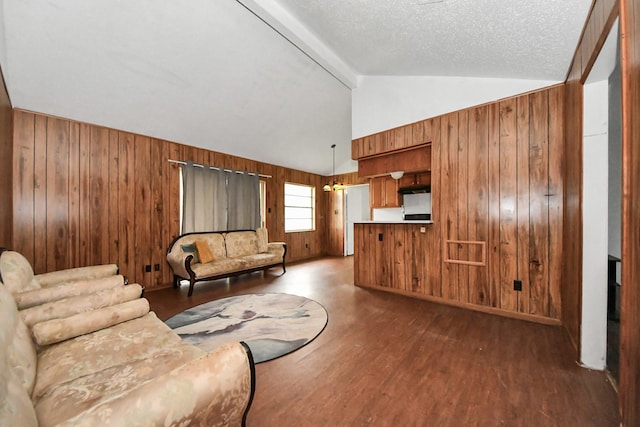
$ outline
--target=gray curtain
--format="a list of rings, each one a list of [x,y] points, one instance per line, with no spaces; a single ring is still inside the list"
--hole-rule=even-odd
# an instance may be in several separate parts
[[[183,184],[183,210],[182,233],[205,231],[223,231],[227,229],[227,202],[226,179],[224,171],[203,167],[194,166],[193,162],[189,162],[182,166]]]
[[[233,171],[228,174],[228,185],[227,189],[228,197],[228,230],[257,230],[260,226],[260,197],[259,178],[256,174],[238,173]]]

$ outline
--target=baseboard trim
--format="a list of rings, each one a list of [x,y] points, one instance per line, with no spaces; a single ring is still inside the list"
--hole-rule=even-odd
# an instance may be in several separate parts
[[[513,312],[497,308],[450,300],[444,298],[416,293],[387,287],[372,285],[355,285],[360,287],[378,290],[415,298],[441,304],[497,315],[505,317],[528,321],[536,323],[554,326],[562,326],[561,320],[557,319],[517,312]]]

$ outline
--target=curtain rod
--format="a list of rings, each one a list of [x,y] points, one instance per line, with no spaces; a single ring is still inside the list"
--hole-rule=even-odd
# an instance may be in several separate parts
[[[238,173],[253,175],[257,175],[261,178],[271,179],[272,177],[271,175],[267,175],[250,172],[240,171],[236,171],[234,172]],[[169,159],[168,158],[168,162],[182,165],[186,165],[188,163],[186,162],[177,160]],[[193,163],[194,166],[204,168],[205,166],[205,165]],[[208,168],[212,169],[221,170],[221,168],[212,166],[207,166]],[[228,169],[222,169],[223,171],[228,172],[233,172],[235,171]]]

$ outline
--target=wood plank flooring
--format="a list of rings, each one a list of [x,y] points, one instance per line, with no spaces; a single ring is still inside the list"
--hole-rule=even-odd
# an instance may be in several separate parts
[[[189,307],[231,295],[264,292],[284,292],[313,298],[324,306],[329,314],[328,325],[322,334],[302,349],[278,359],[256,365],[256,395],[247,420],[249,426],[619,426],[618,398],[603,372],[590,371],[575,364],[573,351],[563,329],[461,309],[353,286],[353,258],[322,258],[288,266],[286,275],[276,268],[264,274],[256,273],[231,279],[197,284],[191,299],[186,296],[187,288],[158,290],[146,294],[154,311],[163,320]]]

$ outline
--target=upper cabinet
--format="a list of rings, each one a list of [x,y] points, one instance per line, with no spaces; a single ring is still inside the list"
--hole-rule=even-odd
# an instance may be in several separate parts
[[[419,185],[431,185],[431,172],[422,172],[420,173],[405,173],[401,179],[400,177],[399,183],[399,187],[407,187]]]
[[[388,130],[364,137],[356,139],[352,141],[352,159],[357,160],[369,157],[423,145],[439,138],[440,127],[434,123],[434,119],[430,119]]]
[[[429,172],[431,169],[431,143],[425,143],[417,146],[399,149],[393,152],[386,153],[364,158],[358,159],[358,176],[361,178],[368,178],[386,176],[395,171],[402,171],[406,174]]]
[[[399,185],[398,181],[388,176],[384,176],[380,177],[369,179],[370,203],[370,208],[384,208],[399,207],[402,205],[400,196],[398,192]]]

